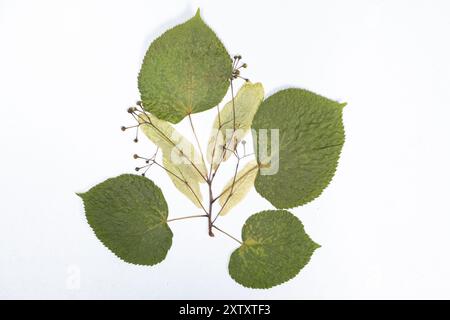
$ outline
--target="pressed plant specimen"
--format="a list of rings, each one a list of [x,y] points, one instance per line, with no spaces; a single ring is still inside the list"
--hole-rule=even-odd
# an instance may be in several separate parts
[[[286,209],[303,205],[318,197],[330,182],[335,172],[344,140],[342,117],[343,104],[299,88],[285,89],[265,98],[263,84],[250,82],[241,75],[247,66],[239,55],[231,56],[216,35],[204,22],[198,10],[196,15],[187,21],[167,31],[151,43],[143,61],[137,82],[142,99],[127,110],[136,123],[121,130],[136,129],[136,143],[139,130],[156,145],[156,152],[147,157],[135,154],[134,158],[143,162],[136,170],[141,174],[124,174],[107,180],[91,188],[88,192],[79,194],[84,203],[87,220],[100,241],[121,259],[129,263],[143,265],[154,265],[164,260],[172,244],[172,232],[169,225],[173,221],[195,218],[204,219],[209,236],[221,233],[236,241],[239,246],[231,255],[228,268],[232,279],[244,286],[254,288],[269,288],[293,278],[309,261],[313,253],[319,246],[307,235],[300,220]],[[217,225],[217,219],[227,214],[242,200],[253,186],[259,194],[276,208],[251,215],[243,226],[241,237],[233,236]],[[199,209],[199,214],[170,218],[164,193],[145,175],[152,166],[166,171],[177,189]],[[197,136],[193,120],[194,114],[211,109],[217,114],[212,126],[210,138],[204,152]],[[220,193],[215,195],[213,186],[217,174],[225,161],[236,161],[228,181]],[[173,125],[188,120],[195,139],[194,144],[177,131]],[[248,154],[244,138],[251,130],[254,152]],[[227,92],[231,92],[231,100],[220,106]],[[207,185],[208,193],[204,200],[200,186]]]

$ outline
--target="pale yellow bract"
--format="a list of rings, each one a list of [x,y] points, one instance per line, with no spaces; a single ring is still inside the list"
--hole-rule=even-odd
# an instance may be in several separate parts
[[[140,115],[139,120],[141,124],[141,129],[148,138],[162,150],[163,158],[163,165],[176,188],[191,200],[197,207],[201,208],[202,196],[200,190],[200,183],[204,182],[207,175],[206,167],[200,155],[189,140],[180,134],[169,122],[161,120],[149,113]]]
[[[223,215],[227,214],[231,209],[244,199],[247,194],[251,189],[254,185],[255,178],[258,172],[258,165],[255,159],[245,165],[238,173],[234,180],[234,176],[225,186],[219,199],[219,201],[223,208],[220,214]]]
[[[233,101],[229,101],[222,109],[215,119],[208,144],[207,155],[207,159],[209,163],[213,162],[213,168],[217,167],[223,156],[223,161],[227,160],[232,153],[228,150],[235,150],[237,145],[250,130],[252,121],[255,114],[264,98],[264,89],[261,83],[254,83],[247,82],[239,90],[234,100],[234,112],[235,120],[233,120]]]

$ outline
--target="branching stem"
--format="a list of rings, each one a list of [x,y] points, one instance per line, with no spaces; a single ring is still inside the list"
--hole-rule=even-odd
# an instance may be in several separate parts
[[[192,166],[200,175],[208,185],[209,201],[208,209],[205,208],[197,195],[180,171],[181,177],[176,173],[166,168],[157,162],[154,158],[148,159],[147,163],[150,161],[163,169],[186,185],[186,187],[190,190],[205,213],[200,215],[192,215],[183,217],[168,219],[167,222],[175,221],[193,218],[207,217],[208,221],[208,235],[214,237],[213,229],[215,229],[242,245],[242,242],[225,231],[214,225],[215,221],[223,211],[229,200],[233,194],[236,183],[242,179],[255,168],[252,168],[238,179],[237,178],[238,171],[241,159],[247,156],[244,151],[244,156],[240,157],[236,148],[237,144],[233,144],[233,149],[230,149],[230,145],[237,140],[235,139],[236,127],[236,119],[235,100],[233,82],[233,78],[230,78],[230,84],[232,99],[233,132],[230,138],[223,147],[222,153],[216,165],[214,154],[216,150],[218,137],[221,133],[222,127],[227,123],[222,123],[220,117],[220,111],[217,106],[218,118],[218,126],[213,148],[210,169],[206,176],[202,172],[182,150],[178,147],[176,143],[154,124],[149,116],[144,109],[140,110],[135,108],[131,113],[138,122],[138,127],[143,124],[150,125],[164,139],[176,148],[180,153],[184,157],[189,161]],[[231,186],[227,187],[219,196],[214,197],[212,187],[213,181],[221,164],[226,158],[227,152],[231,152],[236,157],[237,161],[235,168]],[[202,163],[205,164],[205,160],[199,140],[190,113],[188,116],[190,125],[198,148],[201,155]],[[213,220],[213,203],[227,192],[229,192],[226,199]],[[213,169],[213,162],[216,166]]]
[[[190,158],[186,156],[184,152],[180,149],[178,145],[156,126],[153,124],[150,118],[144,111],[141,112],[146,116],[147,120],[143,119],[140,115],[137,115],[144,123],[149,125],[153,127],[159,134],[171,144],[172,144],[183,157],[188,160],[193,167],[205,181],[207,181],[207,177],[205,177],[201,171],[193,162]]]
[[[254,170],[258,168],[258,165],[256,165],[250,169],[241,176],[235,180],[235,183],[237,183],[243,179],[248,175]],[[220,194],[213,199],[213,202],[217,201],[217,200],[225,194],[232,186],[228,186],[230,187],[225,188]]]
[[[227,197],[222,206],[214,218],[212,223],[214,223],[217,219],[221,213],[224,209],[230,199],[233,194],[234,188],[236,183],[236,179],[238,171],[240,160],[240,158],[238,158],[235,168],[235,170],[232,183],[231,186],[230,191]]]
[[[162,165],[157,162],[158,161],[152,160],[152,162],[163,169],[167,172],[175,177],[181,181],[186,185],[193,195],[198,203],[199,203],[204,212],[208,215],[209,213],[205,208],[195,192],[186,180],[180,177],[176,174],[170,170],[166,168]]]

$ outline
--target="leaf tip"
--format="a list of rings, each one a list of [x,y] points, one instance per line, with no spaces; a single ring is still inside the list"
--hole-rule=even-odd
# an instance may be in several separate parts
[[[86,194],[82,192],[76,192],[75,194],[81,198],[82,199],[84,198],[82,197]]]
[[[339,105],[343,108],[349,103],[346,102],[342,102],[344,103],[339,103]]]
[[[200,8],[197,8],[195,16],[197,18],[201,18],[200,13]]]

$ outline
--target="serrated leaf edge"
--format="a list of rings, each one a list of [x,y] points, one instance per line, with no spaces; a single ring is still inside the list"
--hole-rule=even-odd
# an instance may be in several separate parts
[[[141,267],[145,267],[154,266],[159,264],[163,262],[166,258],[172,246],[173,242],[173,233],[169,226],[167,222],[168,219],[166,217],[166,221],[162,221],[161,223],[166,225],[171,235],[170,240],[170,244],[169,248],[166,252],[162,260],[153,264],[143,264],[130,262],[125,260],[119,256],[106,245],[99,237],[97,233],[88,220],[86,214],[86,207],[84,201],[83,195],[90,191],[86,191],[88,192],[76,192],[75,194],[81,198],[82,200],[83,207],[84,213],[85,211],[84,217],[89,227],[93,232],[97,240],[111,253],[120,260],[128,264]],[[117,176],[113,177],[107,179],[113,179],[119,177]],[[157,188],[159,188],[157,185],[153,183]],[[160,188],[161,192],[163,191]]]
[[[261,290],[268,289],[282,285],[287,282],[288,282],[298,276],[301,271],[308,265],[312,257],[317,249],[321,248],[321,246],[313,240],[305,230],[304,226],[301,220],[297,216],[286,210],[280,209],[280,211],[286,211],[288,212],[299,221],[303,229],[315,248],[313,250],[310,256],[304,266],[304,267],[300,268],[298,272],[294,275],[288,279],[278,284],[271,286],[264,287],[260,287],[248,286],[238,282],[236,278],[234,278],[230,272],[230,263],[228,263],[228,273],[233,280],[237,283],[243,287],[250,289],[257,290]],[[243,237],[242,233],[244,229],[247,224],[248,219],[254,215],[259,213],[263,213],[272,211],[274,210],[265,210],[252,214],[246,221],[242,227],[241,236],[242,245],[235,249],[230,256],[230,261],[232,255],[246,245]]]

